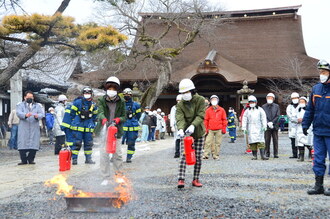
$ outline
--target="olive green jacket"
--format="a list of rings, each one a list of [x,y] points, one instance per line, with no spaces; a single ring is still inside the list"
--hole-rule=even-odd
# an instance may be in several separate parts
[[[126,120],[126,111],[125,102],[119,95],[116,104],[115,114],[114,117],[116,118],[120,118],[120,122],[117,126],[118,129],[117,138],[121,138],[121,137],[123,134],[123,129],[122,127],[124,123]],[[96,134],[99,134],[100,130],[101,130],[102,122],[103,119],[106,118],[108,119],[110,115],[109,109],[106,102],[105,98],[108,97],[105,95],[99,98],[98,99],[98,123],[96,128],[95,131]]]
[[[195,126],[195,130],[193,134],[191,136],[195,139],[197,139],[204,136],[205,134],[204,118],[205,114],[205,99],[201,96],[197,94],[195,94],[190,101],[183,101],[185,100],[180,101],[177,105],[176,117],[177,125],[178,130],[183,129],[184,132],[190,125],[194,125]]]

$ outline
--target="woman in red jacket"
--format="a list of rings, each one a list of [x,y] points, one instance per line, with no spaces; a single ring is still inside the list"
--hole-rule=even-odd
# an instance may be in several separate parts
[[[206,139],[203,159],[208,159],[210,152],[212,153],[213,159],[219,159],[220,146],[221,146],[222,139],[222,135],[226,133],[226,129],[227,123],[226,113],[224,109],[218,105],[219,100],[218,96],[214,95],[212,95],[210,99],[211,105],[206,111],[205,116],[204,122],[206,130],[206,135],[207,133]]]

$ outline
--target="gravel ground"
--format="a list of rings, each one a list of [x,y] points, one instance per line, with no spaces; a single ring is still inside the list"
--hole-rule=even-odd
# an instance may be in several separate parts
[[[66,204],[63,197],[55,195],[55,188],[44,187],[42,182],[37,182],[26,184],[22,192],[0,199],[0,218],[149,218],[329,218],[329,202],[330,198],[322,195],[308,196],[305,191],[312,186],[314,182],[311,162],[306,161],[302,163],[288,158],[291,151],[287,135],[280,135],[280,158],[267,161],[251,161],[251,155],[244,154],[244,138],[239,138],[236,144],[228,144],[228,137],[224,138],[221,150],[220,160],[205,160],[202,167],[201,180],[204,184],[203,188],[194,188],[190,185],[192,178],[192,167],[188,167],[186,177],[186,188],[182,190],[176,189],[178,159],[173,159],[173,140],[169,139],[154,142],[147,145],[137,144],[138,151],[132,164],[124,164],[125,173],[130,179],[133,185],[135,198],[116,213],[71,213],[66,210]],[[84,172],[74,174],[75,170],[70,171],[68,182],[78,188],[87,191],[111,191],[112,186],[100,187],[101,178],[96,164],[95,167],[88,169]],[[45,150],[41,156],[51,156],[51,150]],[[324,185],[330,185],[330,181],[327,177]],[[6,166],[6,161],[2,165],[4,170]],[[84,168],[84,164],[79,164],[80,168]],[[53,170],[53,175],[59,173]]]

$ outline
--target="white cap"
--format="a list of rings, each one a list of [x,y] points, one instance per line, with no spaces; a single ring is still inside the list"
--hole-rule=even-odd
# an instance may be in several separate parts
[[[160,115],[165,116],[165,113],[163,112],[160,113],[162,114]]]
[[[184,93],[191,90],[195,89],[194,82],[193,84],[192,80],[188,79],[183,79],[179,84],[179,93]]]
[[[161,112],[163,111],[159,108],[158,107],[157,112]]]
[[[266,97],[273,97],[273,99],[275,99],[275,95],[272,93],[268,93]]]
[[[55,108],[51,107],[47,110],[50,112],[51,110],[55,110],[53,109]]]
[[[217,95],[213,95],[210,97],[210,101],[212,98],[217,98],[219,101],[219,97]]]
[[[302,99],[305,100],[307,104],[308,101],[307,98],[303,96],[298,99],[300,100]]]
[[[255,96],[251,95],[248,97],[248,101],[251,102],[257,102],[257,100]]]
[[[60,101],[64,101],[68,99],[67,98],[66,96],[62,94],[63,95],[59,95],[58,99],[59,103]]]
[[[118,78],[114,76],[109,77],[106,81],[106,83],[113,82],[111,83],[115,83],[119,86],[120,86],[120,82]]]
[[[182,99],[182,94],[178,94],[180,95],[177,95],[176,100],[177,101],[181,101]]]
[[[291,99],[294,98],[299,98],[299,94],[297,92],[293,92],[291,95]]]

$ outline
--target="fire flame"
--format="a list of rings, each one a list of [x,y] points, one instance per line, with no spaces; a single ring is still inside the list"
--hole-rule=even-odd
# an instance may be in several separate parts
[[[133,196],[131,183],[128,179],[128,178],[121,174],[119,174],[115,175],[115,181],[118,185],[115,188],[115,193],[104,193],[98,192],[100,193],[85,192],[81,190],[75,190],[73,186],[68,184],[66,181],[67,177],[61,174],[55,176],[51,179],[45,182],[45,186],[48,186],[57,185],[57,189],[56,194],[58,195],[62,195],[62,194],[67,197],[114,197],[118,198],[114,200],[112,204],[114,208],[121,208],[123,204],[124,204],[133,199]]]

